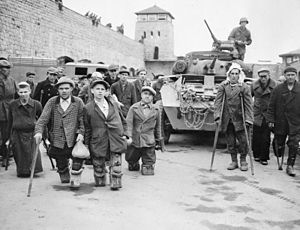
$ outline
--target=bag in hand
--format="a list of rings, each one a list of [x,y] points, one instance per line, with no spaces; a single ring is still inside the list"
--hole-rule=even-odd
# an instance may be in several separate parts
[[[72,151],[72,156],[78,158],[85,159],[83,158],[88,158],[90,155],[88,148],[84,145],[82,141],[78,141],[75,145]]]

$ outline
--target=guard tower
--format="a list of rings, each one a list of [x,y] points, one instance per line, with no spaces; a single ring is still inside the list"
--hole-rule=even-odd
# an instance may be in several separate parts
[[[155,5],[154,6],[135,13],[137,15],[137,19],[135,33],[135,40],[140,42],[144,44],[144,53],[145,61],[173,61],[177,58],[174,55],[174,37],[173,26],[172,21],[174,18],[171,13],[164,10]]]

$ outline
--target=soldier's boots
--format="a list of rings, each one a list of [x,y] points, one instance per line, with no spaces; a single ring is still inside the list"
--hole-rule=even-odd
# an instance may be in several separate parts
[[[111,157],[110,172],[110,186],[111,190],[117,190],[120,188],[122,188],[122,185],[121,178],[123,174],[122,175],[121,164],[121,154],[112,153]]]
[[[142,175],[154,175],[154,166],[152,165],[144,165],[143,163],[142,168],[142,170],[141,171]]]
[[[294,169],[292,165],[288,165],[286,169],[286,173],[290,176],[294,177],[296,174]]]
[[[137,162],[135,163],[131,164],[133,163],[128,164],[128,170],[131,171],[139,171],[140,169],[140,164]]]
[[[78,170],[71,170],[71,174],[70,187],[72,189],[78,189],[80,188],[81,176],[83,169],[82,167],[81,169],[77,171]]]
[[[232,161],[234,162],[231,162],[227,168],[227,170],[233,170],[238,168],[238,163],[236,161]]]
[[[61,183],[70,183],[70,174],[69,169],[67,166],[66,168],[62,170],[58,170],[59,175],[60,177]]]

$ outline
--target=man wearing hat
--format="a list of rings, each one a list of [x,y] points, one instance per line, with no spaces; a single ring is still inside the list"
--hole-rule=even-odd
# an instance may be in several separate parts
[[[26,75],[26,84],[27,82],[30,86],[31,92],[30,96],[31,98],[33,97],[35,88],[34,79],[36,75],[35,72],[27,72]]]
[[[296,81],[297,76],[298,72],[295,68],[291,67],[287,67],[284,71],[284,75],[286,79],[284,83],[279,84],[273,91],[270,101],[267,114],[267,119],[270,128],[274,129],[275,137],[277,141],[278,145],[278,155],[284,154],[284,150],[287,136],[288,136],[287,144],[289,148],[286,171],[288,175],[295,176],[296,174],[293,167],[295,162],[298,150],[300,138],[300,83]]]
[[[267,111],[272,91],[273,91],[277,84],[274,80],[270,78],[270,70],[267,68],[262,68],[257,71],[259,79],[253,82],[251,86],[251,92],[254,97],[254,106],[253,111],[254,115],[253,132],[253,138],[252,147],[254,158],[255,160],[260,162],[263,166],[268,164],[270,149],[269,151],[270,143],[270,130],[267,123],[266,119]]]
[[[0,149],[0,155],[3,157],[2,166],[5,166],[5,161],[4,160],[8,154],[6,146],[5,147],[5,142],[7,141],[9,134],[7,123],[8,123],[8,116],[9,106],[10,102],[14,99],[17,89],[15,80],[10,76],[10,74],[11,64],[6,60],[2,59],[1,61],[0,59],[0,134],[2,141],[1,140],[2,143]]]
[[[14,158],[16,164],[17,174],[18,177],[30,177],[31,166],[34,154],[35,145],[34,136],[35,123],[42,112],[42,106],[40,102],[34,100],[30,97],[31,91],[30,85],[26,82],[20,82],[18,85],[18,92],[19,98],[11,102],[9,106],[8,127],[10,135],[10,140],[5,144],[7,145],[11,144]],[[40,153],[39,152],[34,172],[38,173],[43,171]]]
[[[56,68],[55,67],[51,67],[47,69],[47,77],[45,80],[38,83],[33,97],[34,99],[40,101],[43,107],[44,107],[47,101],[54,96],[57,96],[58,94],[57,87],[56,89],[55,85],[57,81],[58,72]]]
[[[243,61],[245,56],[246,49],[246,45],[250,45],[252,42],[251,35],[250,31],[246,28],[246,25],[250,22],[248,22],[247,18],[244,17],[240,19],[240,26],[233,29],[230,34],[228,38],[228,40],[231,40],[235,42],[235,47],[237,48],[239,55],[239,59]]]
[[[119,81],[119,77],[117,75],[119,68],[119,66],[114,64],[110,64],[112,65],[109,65],[108,70],[108,76],[104,78],[105,81],[109,83],[110,86],[114,83],[118,81]]]
[[[137,75],[137,79],[133,82],[135,87],[137,100],[138,102],[141,101],[141,90],[143,86],[151,86],[151,84],[147,79],[147,72],[145,68],[140,68],[139,70],[138,68],[136,75]]]
[[[85,141],[85,144],[89,147],[91,155],[94,172],[95,186],[106,186],[106,173],[107,173],[105,165],[106,160],[110,160],[110,186],[112,190],[116,190],[122,187],[121,179],[122,175],[122,161],[121,154],[125,152],[127,147],[126,136],[127,136],[127,126],[125,118],[123,116],[118,104],[109,97],[109,85],[105,80],[95,79],[91,84],[91,91],[93,95],[93,100],[86,104],[84,108]]]
[[[127,79],[130,73],[127,69],[128,68],[124,68],[119,71],[118,76],[120,79],[119,81],[114,83],[111,87],[111,94],[116,96],[119,102],[123,103],[122,104],[121,108],[123,116],[126,117],[130,107],[135,103],[137,102],[135,89],[133,83],[130,82],[129,83]]]
[[[35,134],[36,144],[40,143],[44,127],[49,126],[49,137],[50,143],[49,156],[55,159],[60,177],[62,183],[70,183],[69,163],[69,159],[72,158],[71,177],[71,188],[80,188],[80,178],[83,168],[82,170],[83,159],[76,158],[72,157],[72,151],[76,142],[83,141],[84,130],[83,117],[83,108],[84,104],[80,98],[72,96],[72,91],[74,87],[74,82],[67,77],[61,77],[56,84],[59,93],[60,94],[49,99],[45,106],[43,111],[35,126]]]
[[[154,165],[156,161],[156,157],[155,150],[156,145],[160,145],[162,139],[161,132],[161,117],[159,107],[153,104],[153,99],[156,94],[155,90],[149,86],[143,86],[141,94],[141,101],[136,103],[130,108],[126,119],[127,121],[129,137],[132,138],[132,142],[128,149],[126,153],[126,158],[125,158],[128,163],[128,169],[131,171],[139,171],[140,169],[139,159],[142,158],[142,167],[141,171],[142,175],[154,175]]]

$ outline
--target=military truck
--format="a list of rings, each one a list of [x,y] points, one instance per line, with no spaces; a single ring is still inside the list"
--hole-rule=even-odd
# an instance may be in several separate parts
[[[216,127],[213,116],[214,108],[214,100],[216,96],[218,85],[227,78],[226,73],[233,62],[240,64],[246,76],[246,81],[251,81],[252,73],[242,61],[238,59],[238,54],[233,41],[221,41],[216,38],[205,21],[213,39],[213,47],[211,51],[197,51],[188,53],[184,58],[175,62],[170,76],[165,76],[165,83],[161,89],[162,101],[164,112],[162,117],[162,121],[164,129],[165,143],[168,143],[172,131],[177,130],[215,131]]]

